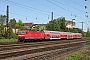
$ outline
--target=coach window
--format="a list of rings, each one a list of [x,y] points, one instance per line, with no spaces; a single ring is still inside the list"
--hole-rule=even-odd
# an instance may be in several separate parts
[[[47,36],[51,36],[49,34],[45,34]]]

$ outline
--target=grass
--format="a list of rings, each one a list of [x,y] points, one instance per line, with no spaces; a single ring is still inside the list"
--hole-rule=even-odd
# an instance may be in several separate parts
[[[79,53],[73,54],[73,55],[69,57],[64,59],[65,60],[78,60],[80,56],[81,58],[83,56],[81,52],[77,52]]]
[[[9,43],[18,42],[18,39],[0,39],[0,43]]]
[[[78,59],[82,58],[82,60],[90,60],[90,56],[87,55],[82,53],[83,52],[79,52],[75,54],[74,54],[71,56],[64,59],[65,60],[80,60]]]

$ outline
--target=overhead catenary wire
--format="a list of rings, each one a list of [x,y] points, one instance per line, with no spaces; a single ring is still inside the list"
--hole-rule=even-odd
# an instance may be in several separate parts
[[[52,13],[47,11],[42,10],[32,7],[28,6],[18,3],[12,1],[6,0],[2,0],[8,3],[10,3],[16,5],[20,7],[34,11],[39,13],[43,13],[41,14],[52,16],[50,14]],[[37,21],[37,16],[36,19]],[[17,15],[19,15],[18,13]],[[35,10],[32,10],[33,9]],[[39,11],[36,11],[37,10]],[[48,15],[48,13],[49,13],[49,14]],[[60,15],[59,14],[59,16],[60,16]]]
[[[55,8],[47,5],[39,2],[35,0],[31,0],[39,4],[47,7],[48,8],[55,9]]]
[[[12,1],[6,0],[1,0],[8,3],[13,4],[20,7],[30,10],[34,11],[35,12],[42,13],[40,14],[48,15],[48,13],[52,13],[47,11],[46,11],[32,7],[24,5],[24,4],[17,3]]]
[[[21,16],[25,17],[25,15],[24,14],[20,14],[12,12],[8,12],[11,14]],[[26,19],[19,18],[13,17],[11,18],[15,18],[19,20],[26,20]],[[27,16],[27,17],[36,19],[37,17],[36,18],[31,16]],[[0,10],[1,12],[5,12],[6,14],[6,11],[4,11]],[[38,18],[38,19],[43,20],[42,18]],[[48,18],[47,17],[47,19],[48,19]],[[27,20],[27,21],[28,21],[29,20]]]
[[[79,3],[77,3],[73,0],[68,0],[71,2],[81,7],[85,7],[85,6],[84,6]],[[88,0],[85,0],[86,3]],[[87,5],[86,7],[87,8]]]
[[[6,0],[4,1],[7,2],[21,7],[24,8],[34,11],[39,13],[43,13],[41,14],[52,16],[50,14],[52,13],[44,10],[43,10],[32,7],[28,6],[18,3],[12,1]],[[62,15],[55,14],[54,12],[55,15],[60,16]],[[35,10],[32,10],[33,9]]]
[[[20,16],[24,16],[25,18],[25,15],[20,14],[11,12],[8,12],[11,14]],[[14,18],[20,20],[25,20],[25,19],[13,17],[10,19]],[[6,11],[4,11],[0,10],[1,12],[5,12],[6,14]],[[31,16],[26,16],[28,17],[29,17]],[[33,16],[32,18],[34,18]]]
[[[75,2],[76,1],[70,0],[69,1],[81,7],[84,7],[84,8],[87,9],[87,5],[84,6],[80,4]],[[90,15],[88,11],[88,9],[87,11],[87,12],[81,10],[82,13],[81,14],[84,12],[86,13],[84,13],[86,18],[87,16],[89,20],[90,19],[89,16]],[[88,0],[84,1],[86,2]],[[85,14],[88,13],[88,15]],[[86,7],[86,8],[85,7],[85,6]],[[83,9],[83,10],[84,10],[84,9]]]
[[[32,0],[35,2],[39,4],[47,7],[52,9],[56,9],[53,7],[51,7],[47,5],[41,3],[35,0]],[[64,15],[61,15],[54,13],[55,16],[62,16]],[[71,19],[73,18],[71,18],[64,16],[65,18]],[[49,17],[48,18],[49,20]]]
[[[49,2],[53,4],[66,11],[69,13],[72,13],[70,11],[56,4],[49,0],[46,0]]]
[[[60,6],[49,0],[46,0],[49,2],[53,4],[66,11],[71,14],[74,14],[72,12]],[[78,16],[76,17],[78,17],[84,20],[82,17]],[[76,15],[75,13],[74,15]]]
[[[35,11],[35,10],[39,10],[39,11],[38,11],[39,13],[46,12],[44,13],[45,15],[49,15],[49,14],[45,14],[45,13],[52,13],[47,11],[44,11],[44,10],[40,10],[41,9],[33,8],[33,7],[29,7],[29,6],[24,5],[14,2],[8,0],[5,0],[5,2],[11,3],[15,5],[17,5],[24,8],[27,8],[28,9],[29,8],[35,9],[35,10],[31,10],[37,12],[37,11]],[[60,15],[56,14],[54,14],[60,16]],[[39,12],[39,11],[42,11],[42,12]]]
[[[61,2],[55,0],[51,0],[55,2],[63,5],[74,9],[82,13],[84,13],[84,11],[80,10],[77,8],[67,4],[65,4]]]
[[[14,2],[8,0],[4,0],[4,1],[15,4],[25,8],[28,8],[26,7],[30,8],[41,11],[46,13],[52,13],[47,11],[46,11],[35,8],[28,6],[21,4]],[[71,12],[70,11],[64,8],[59,6],[58,4],[57,6],[69,12],[70,14]],[[51,1],[47,0],[48,1],[52,3]],[[49,14],[45,14],[47,15]],[[54,4],[54,3],[53,2],[53,4]],[[55,3],[55,5],[56,5],[56,4]],[[65,4],[64,3],[64,5],[65,5]],[[34,10],[33,9],[33,11],[34,11]],[[57,15],[57,14],[56,13],[56,15]]]
[[[64,5],[75,9],[82,13],[81,10],[78,9],[73,7],[60,2],[53,0],[52,1],[60,3]],[[44,5],[40,3],[34,0],[35,2],[40,4],[42,5]],[[69,12],[70,14],[71,12],[63,8],[65,10]],[[54,13],[55,15],[60,16],[60,15]],[[82,19],[79,15],[78,17]],[[48,1],[52,3],[52,2],[48,0]],[[61,8],[60,5],[59,7]],[[69,19],[71,19],[70,17]],[[56,5],[56,4],[55,3],[55,5]],[[75,16],[76,16],[76,15],[75,14]]]
[[[26,9],[25,8],[31,10],[31,7],[7,0],[4,0],[5,2],[10,3]],[[37,8],[34,8],[32,7],[33,9],[36,9],[31,11],[35,11],[35,12],[38,12],[43,14],[42,12],[45,12],[44,14],[47,15],[51,16],[50,14],[51,14],[50,12],[47,11],[41,10],[40,9],[39,10]],[[57,16],[62,16],[54,13],[55,15],[57,15]],[[46,14],[46,13],[50,13],[50,14]],[[37,9],[38,11],[36,11]],[[17,15],[19,15],[18,13]],[[30,8],[30,9],[29,8]]]
[[[35,2],[39,4],[47,7],[55,10],[57,8],[51,7],[49,6],[41,3],[35,0],[32,0]],[[54,13],[54,15],[59,16],[63,16],[61,15]],[[70,17],[69,19],[71,19]],[[67,18],[67,17],[66,16],[66,18]]]
[[[69,1],[81,7],[85,8],[85,7],[85,6],[84,6],[79,3],[74,2],[76,1],[70,0]],[[86,2],[88,0],[84,1]],[[86,7],[86,8],[88,7],[86,5]],[[84,12],[84,11],[83,10],[83,12]]]
[[[26,16],[24,15],[23,15],[15,13],[10,13],[13,14],[21,16]],[[55,14],[54,12],[55,15],[60,16],[62,15]],[[72,18],[66,17],[67,18],[71,19]],[[50,16],[49,13],[48,15]],[[37,21],[37,16],[36,19]],[[21,5],[20,7],[22,7]],[[28,16],[27,15],[27,17],[28,17]]]
[[[74,0],[68,0],[71,2],[81,7],[82,7],[82,4],[81,6],[79,2],[79,4],[73,1]]]
[[[12,12],[9,12],[9,13],[14,15],[25,16],[24,14],[20,14]],[[0,10],[1,12],[5,12],[6,14],[6,11],[4,11]],[[32,18],[31,16],[27,16],[27,17],[31,17]]]
[[[51,0],[53,1],[66,6],[73,8],[77,10],[82,13],[81,10],[78,9],[73,7],[70,5],[65,4],[55,0]],[[73,14],[76,16],[74,17],[78,17],[82,19],[81,17],[76,15],[77,14]],[[72,15],[72,14],[71,13],[71,15]]]

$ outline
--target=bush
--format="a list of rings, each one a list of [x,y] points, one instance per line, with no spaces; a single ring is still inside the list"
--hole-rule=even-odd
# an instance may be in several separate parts
[[[18,42],[18,39],[0,39],[0,43],[9,43]]]

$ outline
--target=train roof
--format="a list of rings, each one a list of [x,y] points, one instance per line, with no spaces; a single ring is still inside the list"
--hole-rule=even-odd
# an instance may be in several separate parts
[[[42,31],[49,32],[60,32],[58,31],[52,31],[44,30]]]

